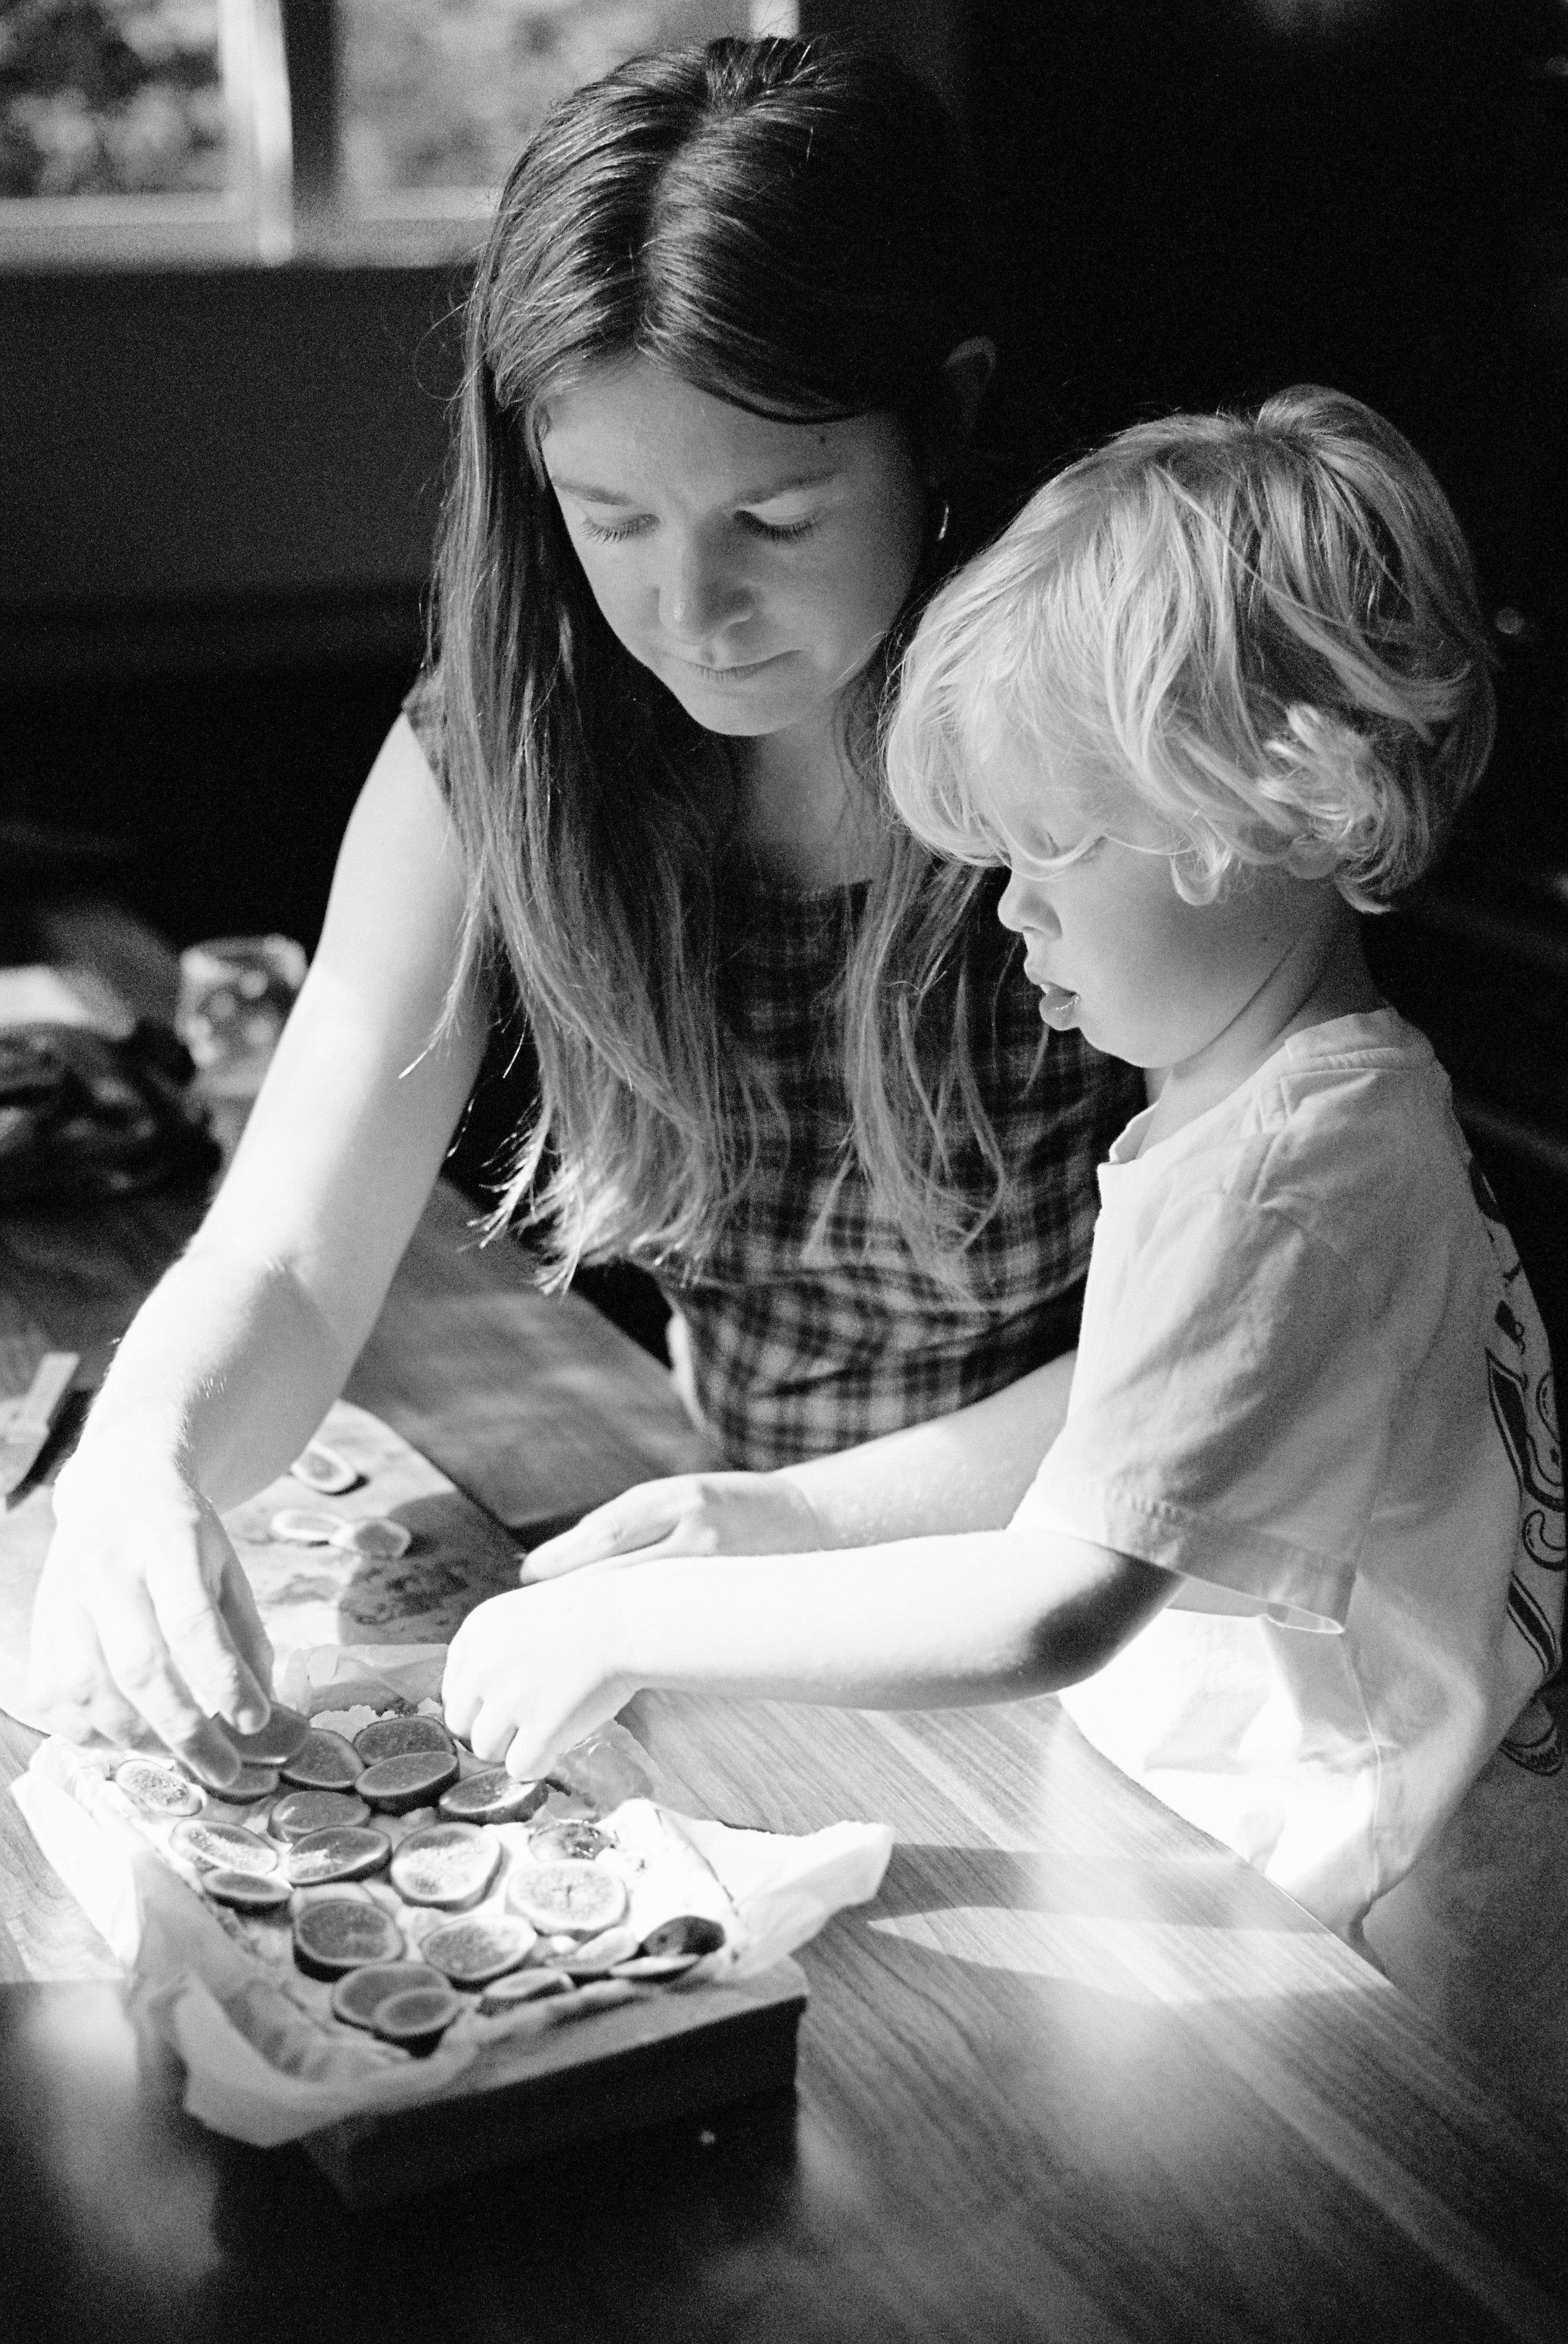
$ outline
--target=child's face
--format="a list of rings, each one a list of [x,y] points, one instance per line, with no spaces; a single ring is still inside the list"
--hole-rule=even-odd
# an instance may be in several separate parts
[[[1026,939],[1026,971],[1041,993],[1041,1017],[1057,1030],[1076,1026],[1095,1047],[1145,1068],[1176,1069],[1220,1043],[1268,983],[1300,937],[1310,889],[1281,872],[1256,873],[1209,904],[1193,905],[1178,894],[1171,874],[1169,834],[1129,788],[1073,783],[1042,769],[1039,751],[1010,740],[986,763],[986,807],[1012,872],[999,905],[1001,922]],[[1052,874],[1041,864],[1084,845],[1083,858]]]

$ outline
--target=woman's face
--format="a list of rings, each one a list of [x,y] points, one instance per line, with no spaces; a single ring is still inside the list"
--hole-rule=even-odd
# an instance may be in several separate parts
[[[820,722],[866,664],[904,604],[917,569],[926,523],[924,497],[902,424],[889,413],[823,423],[776,422],[729,405],[641,358],[594,374],[547,403],[541,434],[542,459],[596,603],[622,645],[665,684],[696,722],[715,733],[756,738]]]

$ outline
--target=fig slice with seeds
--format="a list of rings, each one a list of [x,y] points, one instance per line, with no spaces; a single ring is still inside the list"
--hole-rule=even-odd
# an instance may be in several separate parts
[[[401,1557],[412,1544],[412,1534],[405,1525],[389,1518],[377,1517],[339,1522],[329,1541],[336,1549],[377,1561],[393,1561]]]
[[[207,1802],[200,1788],[172,1764],[137,1755],[120,1760],[113,1773],[116,1783],[144,1813],[161,1817],[188,1817],[201,1813]]]
[[[423,1748],[381,1758],[365,1768],[356,1784],[357,1794],[372,1806],[391,1814],[400,1814],[432,1803],[440,1793],[456,1781],[460,1764],[454,1751]]]
[[[521,1781],[510,1775],[504,1768],[492,1768],[463,1777],[442,1793],[437,1805],[445,1819],[481,1824],[525,1822],[550,1795],[548,1783]]]
[[[648,1933],[642,1941],[641,1952],[647,1956],[683,1955],[700,1956],[720,1950],[726,1942],[726,1933],[720,1924],[707,1916],[689,1915],[673,1917]]]
[[[353,1746],[359,1754],[361,1770],[379,1762],[415,1752],[439,1752],[449,1756],[456,1754],[453,1738],[440,1720],[428,1714],[413,1713],[374,1719],[355,1736]]]
[[[274,1701],[266,1723],[255,1733],[246,1735],[220,1717],[212,1720],[241,1761],[279,1766],[302,1746],[311,1729],[308,1719],[294,1710]]]
[[[636,1931],[622,1924],[606,1929],[596,1936],[581,1942],[572,1952],[561,1957],[561,1965],[574,1980],[606,1975],[617,1965],[634,1957],[639,1950]]]
[[[402,1935],[389,1915],[379,1905],[368,1900],[336,1898],[311,1902],[295,1912],[293,1925],[295,1963],[309,1975],[333,1981],[351,1969],[392,1961],[403,1951]]]
[[[267,1829],[274,1838],[291,1843],[323,1829],[364,1825],[369,1822],[370,1809],[364,1800],[351,1793],[319,1790],[290,1790],[275,1803],[268,1818]]]
[[[278,1854],[258,1835],[241,1825],[218,1822],[184,1821],[177,1823],[170,1836],[170,1846],[199,1869],[236,1869],[256,1874],[272,1874],[278,1867]]]
[[[501,2016],[529,2002],[573,1991],[572,1982],[563,1970],[551,1967],[507,1972],[484,1989],[479,2006],[482,2016]]]
[[[231,1783],[223,1785],[208,1783],[207,1787],[209,1796],[233,1806],[253,1805],[278,1790],[280,1780],[279,1769],[274,1765],[242,1762],[238,1774]]]
[[[324,1443],[312,1441],[294,1461],[289,1470],[292,1476],[320,1495],[331,1496],[342,1494],[357,1487],[365,1477],[346,1459]]]
[[[268,1538],[278,1542],[310,1547],[331,1544],[339,1529],[345,1526],[342,1517],[319,1510],[287,1508],[275,1512],[269,1519],[267,1526]]]
[[[393,1995],[415,1987],[444,1988],[447,1983],[439,1971],[417,1961],[402,1960],[393,1962],[370,1964],[344,1973],[333,1987],[330,2005],[334,2015],[344,2023],[370,2031],[376,2008]]]
[[[268,1874],[224,1866],[205,1872],[200,1884],[207,1895],[218,1903],[243,1913],[252,1914],[275,1911],[289,1903],[290,1885],[276,1873]]]
[[[621,1920],[629,1904],[626,1885],[619,1875],[586,1860],[573,1859],[552,1864],[519,1866],[513,1874],[508,1889],[508,1903],[542,1935],[565,1934],[580,1938],[592,1937]]]
[[[391,1844],[383,1833],[361,1826],[334,1826],[305,1834],[288,1846],[284,1867],[289,1879],[298,1886],[359,1880],[385,1869],[391,1854]]]
[[[297,1753],[283,1763],[280,1772],[283,1782],[291,1787],[350,1793],[365,1763],[348,1738],[326,1729],[313,1727]]]
[[[403,1840],[394,1852],[390,1866],[392,1884],[408,1903],[459,1912],[479,1902],[489,1890],[500,1867],[503,1849],[497,1836],[459,1821],[432,1824]]]
[[[420,1948],[424,1958],[457,1987],[481,1987],[521,1965],[536,1942],[535,1931],[520,1917],[500,1914],[493,1917],[468,1917],[446,1923],[423,1936]]]
[[[416,2056],[430,2056],[438,2046],[444,2034],[462,2007],[456,1992],[443,1982],[440,1986],[413,1986],[390,1996],[377,2006],[371,2028],[379,2038],[400,2046]]]

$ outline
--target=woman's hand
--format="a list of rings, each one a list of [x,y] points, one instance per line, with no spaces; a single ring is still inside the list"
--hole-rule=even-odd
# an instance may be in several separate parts
[[[450,1646],[442,1689],[446,1723],[484,1762],[504,1765],[516,1779],[536,1779],[558,1754],[613,1716],[638,1687],[616,1672],[611,1655],[617,1605],[613,1574],[594,1573],[559,1585],[523,1589],[483,1601],[462,1622]]]
[[[213,1509],[170,1464],[148,1460],[145,1445],[121,1434],[71,1460],[56,1487],[56,1530],[41,1577],[33,1615],[28,1692],[31,1703],[53,1731],[70,1739],[145,1746],[153,1736],[217,1783],[233,1778],[238,1757],[214,1719],[222,1716],[242,1732],[258,1728],[268,1714],[273,1655],[245,1574]]]
[[[673,1476],[640,1484],[591,1512],[572,1529],[530,1551],[521,1575],[526,1582],[555,1579],[590,1565],[622,1560],[634,1563],[673,1555],[816,1551],[827,1544],[808,1497],[783,1474],[731,1471]]]

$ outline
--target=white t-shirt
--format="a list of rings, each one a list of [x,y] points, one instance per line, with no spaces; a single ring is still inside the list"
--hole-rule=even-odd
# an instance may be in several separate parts
[[[1183,1129],[1138,1153],[1148,1115],[1130,1123],[1106,1164],[1068,1417],[1016,1515],[1187,1575],[1177,1599],[1101,1671],[1061,1696],[1079,1729],[1116,1763],[1336,1927],[1348,1930],[1431,1840],[1559,1656],[1564,1562],[1562,1470],[1545,1339],[1514,1249],[1453,1117],[1449,1084],[1423,1036],[1388,1009],[1298,1033],[1239,1089]]]

